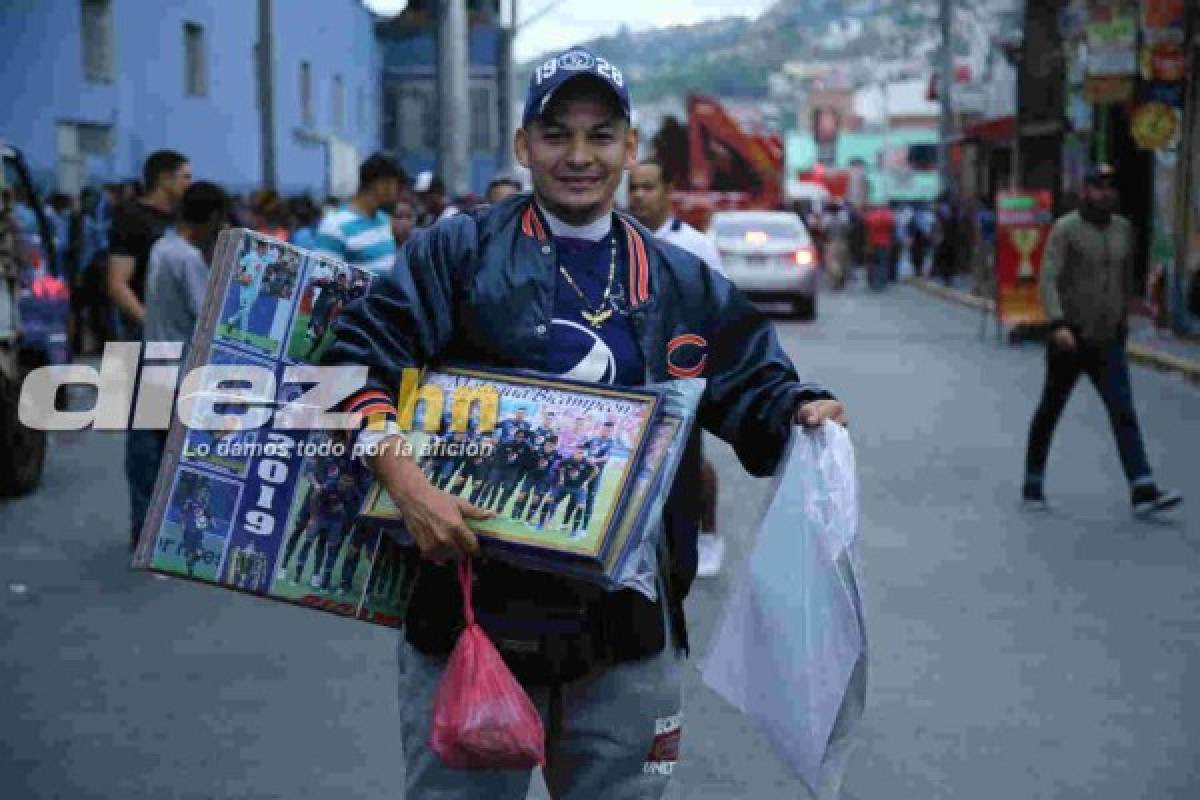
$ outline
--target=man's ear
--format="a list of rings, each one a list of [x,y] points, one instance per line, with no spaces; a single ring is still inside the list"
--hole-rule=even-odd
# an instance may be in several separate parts
[[[631,171],[637,166],[638,160],[638,130],[630,125],[626,132],[626,155],[624,167],[626,171]]]
[[[514,154],[519,164],[527,169],[530,168],[529,135],[524,127],[520,127],[515,131],[513,147]]]

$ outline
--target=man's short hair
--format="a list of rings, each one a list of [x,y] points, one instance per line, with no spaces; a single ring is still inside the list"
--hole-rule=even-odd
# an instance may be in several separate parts
[[[229,207],[229,199],[224,190],[215,184],[205,181],[192,182],[182,197],[180,209],[181,219],[185,222],[195,224],[204,224],[209,222],[216,216],[224,218],[228,215]]]
[[[165,175],[171,175],[181,167],[188,162],[187,158],[178,152],[169,150],[160,150],[154,152],[145,160],[143,170],[143,183],[147,192],[152,191],[158,185],[158,181]]]
[[[655,157],[646,157],[638,161],[636,166],[640,167],[645,166],[651,166],[657,168],[663,183],[669,186],[667,179],[667,172],[665,167],[662,162]]]
[[[516,178],[509,176],[496,176],[488,184],[484,193],[490,193],[493,188],[501,186],[507,186],[512,188],[519,192],[523,189],[522,184]]]
[[[392,159],[382,154],[377,153],[368,158],[359,167],[359,191],[364,191],[377,182],[383,180],[395,179],[402,185],[406,185],[410,182],[407,173]]]

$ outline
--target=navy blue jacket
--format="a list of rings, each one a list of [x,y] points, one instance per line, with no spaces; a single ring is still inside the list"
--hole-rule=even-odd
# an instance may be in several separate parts
[[[328,365],[353,364],[369,366],[369,387],[350,404],[349,410],[389,411],[404,368],[447,362],[539,370],[545,363],[553,311],[557,261],[554,244],[528,195],[515,195],[494,206],[456,215],[414,235],[399,252],[394,271],[375,283],[368,295],[350,304],[338,317],[333,328],[336,338],[322,362]],[[798,403],[832,396],[814,384],[800,382],[771,325],[730,282],[681,249],[658,240],[631,218],[616,213],[614,222],[627,250],[632,315],[646,364],[647,384],[677,377],[705,377],[708,382],[699,417],[704,427],[733,445],[744,467],[755,476],[773,473]]]
[[[539,370],[546,362],[555,293],[557,261],[553,239],[529,194],[517,194],[496,205],[456,215],[414,235],[399,252],[394,270],[373,284],[369,294],[346,307],[332,326],[336,338],[323,359],[324,365],[368,365],[369,385],[347,404],[346,411],[392,414],[402,369],[446,362]],[[730,282],[687,251],[658,240],[632,218],[616,212],[613,228],[625,250],[630,311],[646,366],[646,384],[693,376],[708,379],[698,418],[703,427],[732,444],[743,466],[753,475],[770,475],[777,465],[798,404],[832,396],[817,385],[800,381],[772,326]],[[685,528],[686,534],[672,533],[675,585],[684,594],[694,575],[697,510],[679,508],[668,530]],[[699,459],[693,459],[696,470],[683,468],[675,486],[691,485],[691,491],[673,491],[694,506]]]

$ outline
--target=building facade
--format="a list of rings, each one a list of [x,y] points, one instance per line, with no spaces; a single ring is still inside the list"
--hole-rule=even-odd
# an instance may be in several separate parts
[[[411,0],[403,13],[377,23],[376,32],[381,53],[383,74],[382,149],[399,160],[411,175],[427,170],[437,172],[442,141],[439,130],[438,49],[439,45],[437,4],[428,0]],[[468,143],[468,189],[479,194],[493,176],[508,168],[515,124],[513,111],[514,95],[509,74],[511,29],[501,24],[498,0],[470,0],[467,4],[469,19],[466,53],[469,64],[467,123],[470,127]]]
[[[357,0],[239,0],[235,2],[184,0],[8,0],[0,33],[0,52],[22,78],[0,86],[0,135],[23,149],[41,186],[73,193],[98,182],[139,178],[143,159],[156,149],[170,148],[188,155],[197,177],[213,181],[239,193],[271,184],[270,165],[279,191],[327,194],[346,185],[347,165],[378,147],[381,70],[372,14]],[[260,50],[260,33],[268,46]]]
[[[1020,176],[1022,187],[1054,190],[1060,210],[1074,206],[1088,165],[1103,162],[1115,165],[1122,212],[1134,223],[1138,238],[1136,276],[1140,293],[1149,303],[1159,325],[1187,334],[1200,335],[1200,191],[1196,186],[1200,149],[1195,71],[1200,64],[1196,45],[1200,22],[1200,6],[1186,0],[1054,0],[1044,5],[1032,3],[1026,5],[1025,56],[1020,93]],[[1030,110],[1037,110],[1038,119],[1029,119]],[[1053,56],[1056,66],[1044,63]],[[1038,60],[1037,52],[1050,54]]]

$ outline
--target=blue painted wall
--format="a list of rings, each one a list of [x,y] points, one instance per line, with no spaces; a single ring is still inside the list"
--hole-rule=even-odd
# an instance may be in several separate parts
[[[383,72],[393,81],[436,81],[437,65],[437,34],[432,22],[425,26],[381,26],[379,33],[379,48]],[[469,29],[469,58],[471,79],[494,79],[498,67],[500,31],[491,24],[472,23]],[[502,164],[494,150],[469,152],[469,191],[482,194],[488,183],[500,171]],[[423,171],[439,172],[437,154],[433,148],[390,152],[413,177]],[[500,133],[503,142],[511,142],[512,131],[505,130]]]
[[[277,174],[280,191],[287,193],[310,190],[322,196],[326,190],[322,182],[326,165],[326,148],[296,133],[305,129],[302,118],[300,79],[300,63],[305,60],[311,64],[313,95],[313,130],[318,136],[335,135],[354,144],[363,160],[379,148],[382,63],[374,31],[374,17],[361,6],[360,0],[275,0],[274,76]],[[340,128],[333,117],[335,75],[342,75],[344,88],[343,120]]]
[[[257,4],[251,0],[112,0],[113,81],[97,84],[84,80],[80,0],[5,0],[0,40],[6,75],[0,86],[0,135],[23,149],[40,184],[48,188],[56,184],[57,126],[60,122],[90,123],[113,126],[113,150],[108,156],[86,159],[88,183],[139,177],[143,159],[155,149],[172,148],[190,157],[197,177],[216,181],[234,191],[246,192],[261,185],[261,144],[254,48],[257,32]],[[334,74],[343,75],[345,88],[345,125],[340,133],[365,156],[377,148],[379,137],[380,58],[374,37],[372,15],[356,0],[275,0],[274,11],[276,154],[280,190],[325,193],[326,158],[324,145],[300,143],[294,133],[300,126],[299,61],[311,61],[315,123],[312,130],[318,135],[337,133],[330,118]],[[184,85],[184,22],[203,25],[208,58],[208,94],[203,97],[188,97]],[[366,106],[363,123],[359,124],[360,95]]]

